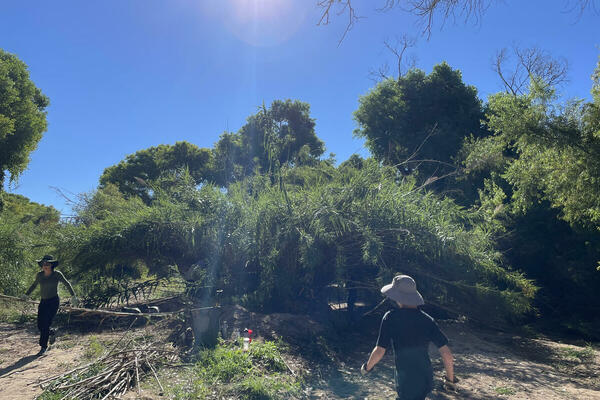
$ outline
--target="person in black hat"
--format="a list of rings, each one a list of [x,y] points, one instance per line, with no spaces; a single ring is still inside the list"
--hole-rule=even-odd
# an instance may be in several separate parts
[[[378,340],[367,362],[361,366],[361,373],[366,376],[381,359],[388,348],[392,347],[394,351],[396,371],[395,376],[396,388],[398,395],[397,400],[424,400],[433,387],[433,372],[428,352],[429,341],[433,343],[439,348],[446,374],[445,379],[445,388],[453,390],[457,389],[454,384],[458,381],[454,375],[453,357],[448,345],[448,339],[439,328],[432,317],[417,308],[425,303],[421,295],[417,290],[415,281],[408,275],[399,275],[394,278],[392,283],[383,287],[380,292],[396,303],[398,308],[386,313],[381,322]]]
[[[37,261],[42,270],[36,274],[35,280],[24,296],[26,298],[30,295],[38,284],[40,285],[41,300],[38,307],[37,324],[40,331],[40,338],[39,342],[41,349],[38,354],[40,355],[46,352],[51,331],[50,327],[53,319],[58,311],[60,300],[58,296],[58,283],[61,282],[65,285],[72,296],[71,302],[75,307],[79,304],[72,286],[67,280],[61,272],[55,269],[59,262],[50,255],[45,255],[43,258]]]

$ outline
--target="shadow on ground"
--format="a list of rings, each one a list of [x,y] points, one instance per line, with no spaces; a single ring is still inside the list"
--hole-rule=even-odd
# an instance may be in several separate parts
[[[15,370],[19,369],[23,367],[38,358],[38,355],[30,355],[25,357],[24,357],[19,360],[11,365],[0,369],[0,377],[3,377],[8,375]]]

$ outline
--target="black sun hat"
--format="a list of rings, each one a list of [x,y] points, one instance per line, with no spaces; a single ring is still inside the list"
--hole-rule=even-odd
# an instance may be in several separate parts
[[[58,265],[59,261],[55,259],[52,255],[44,255],[40,260],[36,260],[39,265],[41,266],[46,262],[53,264],[54,266]]]

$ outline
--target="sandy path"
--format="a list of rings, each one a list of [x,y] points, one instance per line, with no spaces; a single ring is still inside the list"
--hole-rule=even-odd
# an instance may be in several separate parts
[[[459,323],[441,323],[442,328],[450,338],[452,349],[455,355],[457,375],[461,378],[459,393],[448,393],[441,389],[442,366],[436,349],[430,349],[436,373],[435,388],[429,399],[436,400],[475,399],[482,400],[502,399],[519,400],[600,400],[600,358],[597,348],[567,345],[548,340],[523,338],[509,334],[474,329]],[[57,343],[48,353],[40,357],[35,356],[39,348],[37,344],[37,332],[32,324],[21,326],[0,323],[0,400],[26,400],[33,399],[42,392],[37,382],[73,368],[81,362],[89,339],[85,336],[70,335],[68,339],[59,336]],[[396,399],[393,384],[393,357],[387,354],[374,372],[365,377],[361,376],[358,369],[367,356],[373,344],[366,337],[376,336],[376,332],[363,336],[353,335],[344,338],[330,363],[311,366],[310,362],[298,359],[310,378],[305,393],[307,398],[332,400],[347,399]],[[99,334],[102,339],[110,338],[115,339],[121,334],[106,332]]]
[[[580,346],[565,345],[547,340],[528,339],[502,333],[478,331],[467,328],[464,324],[441,324],[442,329],[448,334],[455,357],[456,373],[461,379],[458,393],[449,393],[442,389],[443,366],[436,349],[430,349],[435,371],[435,389],[427,399],[434,400],[461,399],[495,400],[500,399],[523,400],[600,400],[600,359],[598,351]],[[366,358],[373,345],[362,343],[356,338],[352,338],[355,342],[347,347],[348,351],[335,367],[326,371],[314,371],[323,379],[306,393],[313,399],[395,399],[394,383],[393,356],[387,354],[374,372],[365,377],[360,376],[358,368]],[[586,354],[580,359],[574,354]]]
[[[82,346],[74,345],[69,348],[61,348],[60,341],[45,354],[39,357],[35,355],[39,350],[37,331],[28,325],[27,328],[18,328],[12,324],[0,324],[0,336],[2,340],[0,344],[0,399],[9,400],[33,399],[43,392],[37,382],[67,370],[74,365],[81,356]]]

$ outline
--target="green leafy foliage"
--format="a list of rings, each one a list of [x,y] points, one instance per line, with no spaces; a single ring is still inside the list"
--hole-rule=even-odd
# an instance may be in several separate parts
[[[34,274],[40,269],[35,261],[51,248],[52,237],[58,229],[59,215],[56,209],[33,202],[22,196],[13,194],[4,194],[5,205],[4,210],[0,212],[0,291],[8,295],[18,295],[23,293],[34,278]]]
[[[201,279],[203,285],[218,286],[230,297],[239,297],[249,305],[265,310],[301,312],[328,308],[327,288],[329,284],[353,280],[373,289],[370,302],[379,300],[378,288],[398,271],[416,276],[428,301],[484,320],[513,318],[530,311],[529,303],[536,289],[524,276],[502,267],[487,231],[478,226],[478,216],[461,209],[450,200],[417,190],[412,182],[398,182],[394,168],[382,168],[373,160],[366,160],[360,170],[348,165],[337,169],[325,161],[316,166],[282,167],[277,179],[263,175],[257,175],[230,185],[227,191],[208,185],[198,188],[182,173],[163,177],[170,185],[160,185],[150,206],[134,198],[126,199],[110,188],[100,189],[80,211],[89,222],[61,230],[59,242],[60,253],[75,266],[81,278],[80,284],[90,290],[120,271],[119,280],[125,279],[124,270],[132,280],[146,274],[164,276],[175,270],[189,280]],[[97,203],[111,205],[105,213],[94,212]],[[115,196],[115,201],[98,200],[105,196]]]
[[[597,69],[594,77],[593,102],[572,101],[565,104],[558,104],[552,89],[539,80],[533,80],[528,94],[516,96],[503,93],[492,96],[489,103],[488,122],[492,135],[481,139],[468,138],[462,151],[465,169],[471,182],[482,182],[478,207],[497,236],[498,249],[504,252],[506,261],[522,270],[542,287],[536,301],[536,306],[547,317],[553,317],[553,326],[569,330],[576,329],[590,338],[600,321],[593,316],[600,305],[594,293],[600,283],[600,276],[595,269],[600,255],[600,226],[598,217],[600,209],[600,142],[597,134],[600,124],[597,112],[598,96]]]
[[[223,186],[255,173],[270,173],[277,170],[281,165],[300,165],[315,164],[324,151],[324,144],[316,135],[314,130],[315,122],[310,116],[310,107],[307,103],[289,100],[275,100],[268,109],[263,105],[257,113],[248,117],[246,124],[236,133],[224,133],[215,145],[215,172],[218,177],[217,182]]]
[[[26,65],[15,56],[0,49],[0,211],[2,207],[2,189],[6,172],[10,173],[11,181],[15,180],[25,169],[29,161],[29,155],[36,147],[47,127],[45,108],[49,105],[49,100],[30,80]]]
[[[553,95],[552,90],[535,81],[531,92],[522,96],[499,94],[491,97],[489,105],[489,125],[495,136],[474,145],[478,152],[471,151],[466,163],[467,169],[475,170],[487,164],[481,160],[498,160],[495,164],[502,170],[502,176],[511,187],[513,207],[523,212],[534,203],[545,200],[561,211],[561,217],[571,224],[590,227],[600,227],[600,138],[597,134],[600,124],[593,116],[596,104],[569,103],[564,107],[557,107],[552,103]]]
[[[104,346],[98,339],[96,336],[91,336],[89,340],[89,344],[85,349],[85,354],[84,354],[86,358],[91,360],[96,359],[102,355],[106,350]]]
[[[212,180],[212,154],[210,150],[183,141],[170,145],[161,145],[138,151],[116,165],[106,168],[100,179],[100,187],[104,188],[111,184],[116,185],[120,192],[128,196],[138,196],[148,204],[151,198],[152,184],[161,174],[186,169],[197,184]]]
[[[203,399],[224,398],[230,396],[247,400],[265,400],[285,398],[297,398],[300,394],[300,381],[289,373],[276,343],[268,342],[253,342],[249,352],[242,351],[238,343],[228,343],[222,342],[214,349],[201,350],[194,368],[192,382],[190,387],[177,387],[172,389],[176,399]]]
[[[326,307],[326,286],[334,282],[359,281],[365,286],[374,288],[372,302],[379,299],[378,288],[398,271],[414,275],[429,302],[464,311],[476,318],[489,319],[489,312],[482,311],[489,306],[498,311],[493,315],[500,318],[529,311],[529,300],[535,292],[535,287],[521,275],[502,268],[488,235],[484,230],[471,228],[477,217],[462,210],[450,200],[441,200],[431,193],[424,194],[409,183],[396,183],[394,168],[384,169],[372,162],[361,170],[344,168],[324,176],[318,184],[298,186],[284,184],[267,188],[257,194],[250,193],[244,186],[230,187],[232,202],[246,208],[242,228],[233,232],[233,236],[238,248],[248,242],[248,257],[257,268],[259,287],[249,298],[268,310],[283,310],[306,311],[306,307]],[[478,298],[478,304],[486,303],[479,313],[473,306],[472,298]]]
[[[354,116],[360,127],[353,132],[358,136],[366,138],[366,145],[376,159],[390,165],[396,165],[403,171],[420,170],[424,181],[431,176],[441,176],[453,170],[454,159],[462,145],[463,138],[469,135],[479,137],[485,133],[480,122],[483,118],[483,109],[475,88],[463,83],[460,71],[454,70],[446,62],[435,66],[429,76],[420,70],[414,69],[398,79],[388,79],[380,83],[366,95],[360,98],[359,107]]]

